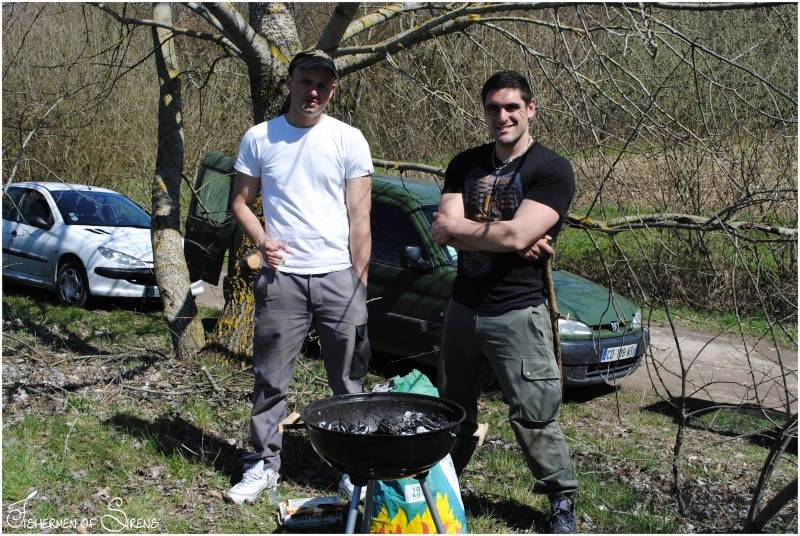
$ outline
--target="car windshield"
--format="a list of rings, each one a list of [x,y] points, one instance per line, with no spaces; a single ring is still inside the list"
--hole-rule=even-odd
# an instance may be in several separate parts
[[[53,192],[54,199],[65,223],[69,225],[87,225],[98,226],[150,228],[151,218],[143,209],[126,197],[118,193],[86,190],[73,190],[67,189]]]
[[[429,224],[432,224],[433,220],[433,213],[438,209],[438,205],[422,205],[421,210]],[[446,246],[442,248],[446,258],[449,259],[454,265],[457,261],[458,257],[457,249],[451,246]]]

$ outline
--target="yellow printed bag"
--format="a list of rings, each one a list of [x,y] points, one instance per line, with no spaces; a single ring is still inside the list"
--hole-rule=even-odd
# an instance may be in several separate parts
[[[370,534],[433,534],[437,531],[418,480],[414,477],[391,481],[372,481],[372,493],[366,505],[365,512],[370,515]],[[429,471],[427,482],[435,501],[443,526],[448,534],[467,534],[466,519],[458,480],[449,454]],[[403,377],[396,377],[392,379],[390,391],[438,396],[438,392],[427,377],[417,370]]]

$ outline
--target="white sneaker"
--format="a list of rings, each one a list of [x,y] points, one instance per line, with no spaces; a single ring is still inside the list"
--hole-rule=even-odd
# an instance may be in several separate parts
[[[350,480],[349,474],[343,472],[339,482],[338,491],[341,496],[348,500],[348,502],[352,500],[355,485]],[[361,487],[359,500],[362,502],[365,500],[367,491],[367,486],[365,485]]]
[[[257,462],[246,463],[244,469],[242,480],[228,491],[225,496],[226,500],[240,505],[242,502],[251,503],[255,502],[256,498],[265,490],[272,490],[277,488],[280,478],[279,474],[272,469],[264,469],[264,461],[260,460]]]

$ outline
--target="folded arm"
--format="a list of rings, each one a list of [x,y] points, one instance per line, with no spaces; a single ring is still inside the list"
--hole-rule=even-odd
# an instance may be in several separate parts
[[[434,214],[433,233],[438,245],[449,245],[461,250],[470,251],[517,252],[525,258],[537,258],[544,253],[550,254],[554,253],[548,242],[547,232],[559,219],[558,213],[549,206],[527,199],[523,200],[512,219],[489,222],[478,222],[465,218],[462,193],[447,193],[442,196],[438,212]]]

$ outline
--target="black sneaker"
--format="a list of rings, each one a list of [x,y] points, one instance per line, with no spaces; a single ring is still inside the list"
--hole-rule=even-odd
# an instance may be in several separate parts
[[[575,533],[576,527],[575,505],[572,498],[564,496],[551,498],[552,513],[549,520],[550,526],[550,533],[557,534],[568,534]]]

